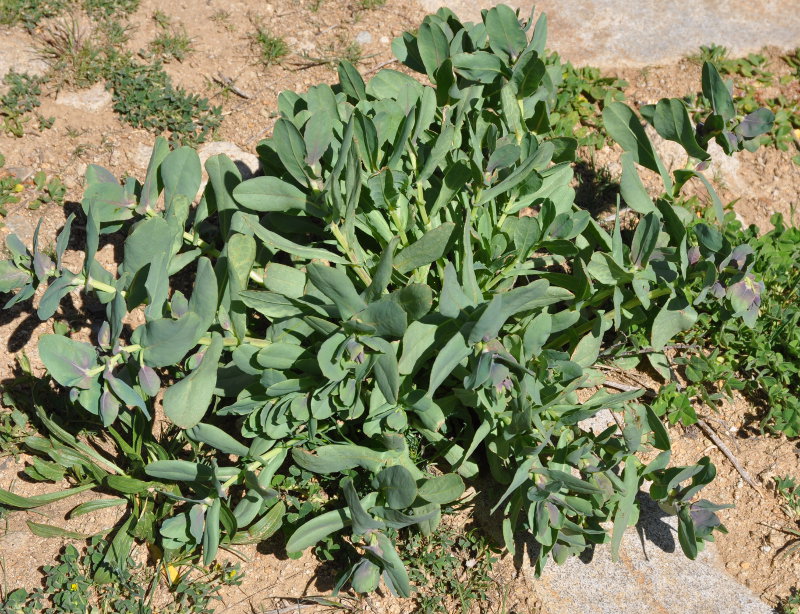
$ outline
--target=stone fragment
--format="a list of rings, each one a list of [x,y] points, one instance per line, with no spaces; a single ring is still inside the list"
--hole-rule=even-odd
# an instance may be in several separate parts
[[[112,100],[112,96],[111,92],[107,90],[101,81],[90,88],[71,92],[61,92],[56,99],[56,103],[89,112],[98,112],[111,106]]]
[[[360,31],[355,38],[356,43],[360,45],[364,45],[372,43],[373,38],[371,33],[367,31]]]

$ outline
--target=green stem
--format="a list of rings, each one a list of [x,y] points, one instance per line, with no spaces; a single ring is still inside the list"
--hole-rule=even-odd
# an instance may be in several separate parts
[[[355,269],[356,273],[365,284],[370,285],[372,280],[370,276],[358,260],[355,254],[351,248],[347,239],[341,231],[336,223],[331,223],[330,225],[331,231],[342,249]]]
[[[556,349],[561,347],[578,338],[589,331],[599,319],[605,319],[607,320],[614,317],[614,310],[605,313],[597,318],[589,320],[578,326],[572,328],[567,332],[561,335],[554,340],[546,344],[545,349]],[[648,295],[651,300],[672,293],[672,287],[654,289]],[[621,309],[629,309],[641,305],[641,301],[636,296],[621,305]]]
[[[262,339],[246,337],[242,340],[242,344],[252,345],[256,347],[268,347],[272,342]],[[233,337],[227,337],[223,339],[223,347],[233,347],[241,345],[237,338]],[[200,345],[210,345],[212,341],[211,336],[205,336],[198,339],[197,343]]]
[[[94,279],[89,276],[86,280],[86,286],[89,286],[93,289],[112,294],[116,293],[117,289],[113,286],[104,283]],[[121,295],[124,297],[126,295],[125,291],[121,291]]]

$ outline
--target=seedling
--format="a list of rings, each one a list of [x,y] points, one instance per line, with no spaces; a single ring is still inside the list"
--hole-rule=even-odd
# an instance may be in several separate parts
[[[192,45],[191,41],[184,28],[167,31],[163,31],[152,40],[149,45],[150,51],[157,57],[166,62],[173,60],[181,62],[192,52]]]
[[[262,26],[258,26],[252,37],[253,44],[256,50],[258,59],[264,66],[269,66],[275,63],[288,54],[290,50],[288,45],[281,37],[273,35],[271,32]]]

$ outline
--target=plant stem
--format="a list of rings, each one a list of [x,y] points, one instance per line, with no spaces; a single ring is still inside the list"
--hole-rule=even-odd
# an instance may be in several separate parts
[[[347,239],[341,231],[336,223],[331,223],[330,225],[331,231],[350,262],[354,267],[356,272],[359,277],[365,284],[370,285],[372,280],[370,276],[359,262],[348,242]]]
[[[580,325],[574,327],[554,340],[546,344],[545,349],[556,349],[562,347],[571,341],[591,330],[597,320],[601,319],[609,319],[613,317],[614,310],[605,313],[597,318],[587,321]],[[672,293],[672,288],[658,288],[650,292],[648,296],[651,300]],[[621,305],[620,309],[629,309],[640,305],[641,301],[636,297],[634,297]]]

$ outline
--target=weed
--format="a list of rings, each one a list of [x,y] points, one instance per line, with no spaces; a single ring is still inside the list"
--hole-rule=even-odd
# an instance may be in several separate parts
[[[140,0],[83,0],[84,7],[87,13],[98,19],[116,17],[132,13],[137,10]]]
[[[45,57],[51,67],[51,71],[60,86],[66,83],[71,83],[80,88],[89,86],[101,80],[104,76],[106,60],[103,50],[93,42],[97,35],[91,25],[81,22],[73,16],[60,19],[46,28],[41,35],[40,53]]]
[[[414,595],[418,612],[425,614],[446,614],[454,611],[464,613],[471,612],[476,604],[487,604],[490,590],[497,585],[492,577],[493,567],[498,560],[498,553],[490,548],[485,538],[474,530],[463,532],[450,527],[441,527],[437,531],[427,536],[418,533],[410,534],[402,543],[403,560],[409,569],[410,577],[416,588]]]
[[[19,137],[23,137],[25,124],[29,119],[31,113],[40,106],[41,86],[45,82],[43,78],[24,73],[19,73],[12,70],[3,77],[3,83],[9,88],[0,98],[0,131]]]
[[[210,19],[215,22],[223,26],[226,30],[230,31],[234,31],[236,28],[235,24],[231,21],[231,14],[227,11],[222,9],[218,9],[215,13],[211,15]]]
[[[796,524],[800,519],[800,487],[794,478],[788,476],[782,477],[776,475],[775,480],[777,494],[782,498],[784,503],[783,508],[787,516]],[[781,613],[786,614],[800,614],[800,594],[796,587],[791,593],[780,605]],[[787,527],[781,530],[793,538],[781,551],[784,555],[800,549],[800,529],[791,527]]]
[[[577,138],[579,146],[585,146],[595,149],[601,149],[609,143],[609,137],[603,125],[601,114],[605,105],[611,102],[624,100],[624,88],[628,86],[625,81],[611,77],[604,77],[597,68],[591,67],[576,68],[569,62],[563,65],[562,80],[557,97],[554,111],[550,114],[549,119],[555,134]],[[559,62],[557,54],[552,54],[547,63]]]
[[[123,58],[108,79],[108,84],[113,90],[113,108],[129,125],[146,129],[156,133],[167,133],[174,142],[199,143],[205,141],[221,123],[221,108],[210,105],[207,99],[188,93],[181,88],[173,86],[170,78],[158,63],[150,65],[139,64],[131,58]]]
[[[269,66],[277,62],[284,57],[290,52],[289,46],[281,37],[273,35],[270,31],[259,25],[252,37],[253,45],[256,47],[258,60],[265,66]]]
[[[356,0],[356,5],[358,9],[363,10],[373,10],[382,7],[386,4],[386,0]]]
[[[152,18],[159,28],[166,29],[171,25],[171,18],[164,12],[160,10],[156,10],[152,15]]]
[[[149,44],[150,51],[157,57],[163,61],[167,62],[173,59],[181,63],[192,51],[192,42],[185,30],[181,28],[168,31],[164,31],[157,35]]]
[[[63,204],[66,188],[59,178],[55,177],[47,178],[44,172],[40,171],[34,174],[32,178],[21,181],[12,174],[5,174],[0,170],[0,215],[7,215],[5,205],[18,203],[24,200],[28,209],[34,210],[47,203]]]
[[[0,4],[0,24],[11,25],[21,24],[29,30],[33,29],[44,19],[56,16],[62,12],[68,5],[69,0],[3,0]]]
[[[101,568],[106,544],[102,537],[98,536],[91,539],[83,556],[73,545],[67,545],[54,564],[43,567],[44,586],[30,591],[21,588],[0,596],[0,614],[84,614],[88,612],[104,612],[120,614],[209,614],[214,611],[213,602],[219,598],[218,593],[223,586],[241,583],[239,568],[230,564],[213,566],[209,571],[194,575],[192,567],[180,574],[169,584],[170,600],[156,607],[153,593],[160,578],[155,569],[137,567],[129,556],[125,567],[114,571],[109,582],[102,583],[97,580],[97,572]]]

